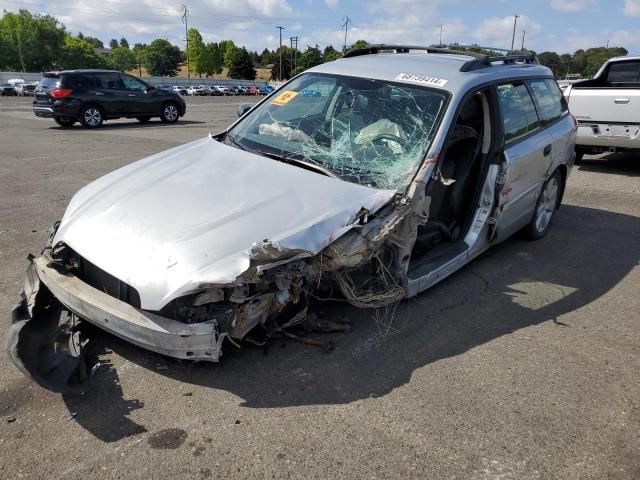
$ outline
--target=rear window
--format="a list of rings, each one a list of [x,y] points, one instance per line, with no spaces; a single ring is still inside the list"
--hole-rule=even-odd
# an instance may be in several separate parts
[[[44,77],[40,82],[40,87],[45,89],[49,89],[56,88],[60,86],[60,78],[58,77]]]
[[[498,86],[498,91],[503,118],[505,137],[505,142],[510,143],[515,141],[538,129],[539,123],[534,104],[526,86],[522,83],[518,84],[506,84]]]
[[[96,83],[96,88],[102,89],[113,90],[118,90],[123,89],[121,79],[119,73],[101,73],[99,74],[94,74],[95,79]]]
[[[618,62],[610,64],[607,79],[608,84],[636,84],[640,83],[640,62],[636,61],[628,61],[624,62]]]
[[[537,104],[540,121],[545,125],[553,123],[562,117],[563,113],[567,111],[566,101],[562,93],[554,80],[548,79],[541,79],[539,80],[533,80],[529,82],[533,96]]]
[[[76,73],[71,75],[64,75],[63,78],[62,85],[65,87],[75,89],[90,89],[95,88],[95,82],[93,74],[87,73]]]

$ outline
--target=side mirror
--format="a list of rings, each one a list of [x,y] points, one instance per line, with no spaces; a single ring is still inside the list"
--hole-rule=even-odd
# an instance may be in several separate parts
[[[241,103],[239,105],[237,113],[238,117],[242,117],[246,112],[252,108],[252,105],[247,103]]]

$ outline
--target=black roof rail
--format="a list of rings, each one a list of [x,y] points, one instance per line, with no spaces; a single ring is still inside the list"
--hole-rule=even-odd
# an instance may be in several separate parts
[[[458,51],[449,48],[445,48],[438,46],[422,46],[404,45],[382,44],[369,44],[364,47],[350,50],[343,55],[343,58],[348,58],[365,55],[376,54],[381,52],[393,50],[397,53],[407,53],[412,50],[416,51],[417,50],[424,51],[428,53],[451,54],[472,56],[478,59],[485,56],[474,52]]]
[[[369,44],[364,47],[350,50],[343,55],[343,58],[350,58],[358,56],[374,54],[386,51],[394,51],[397,53],[408,53],[412,50],[418,50],[436,54],[466,55],[475,58],[466,62],[461,66],[460,71],[465,72],[477,70],[483,68],[489,67],[495,62],[501,62],[506,65],[514,65],[518,63],[529,64],[537,64],[539,63],[534,52],[528,51],[510,51],[506,49],[487,47],[483,47],[475,45],[467,46],[465,45],[423,46],[382,44]],[[499,51],[505,51],[506,55],[491,56],[468,50],[462,50],[466,48],[472,48]]]

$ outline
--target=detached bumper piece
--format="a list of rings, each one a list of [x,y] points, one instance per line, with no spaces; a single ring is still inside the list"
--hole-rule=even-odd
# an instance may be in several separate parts
[[[161,354],[181,359],[202,360],[215,362],[219,360],[224,336],[219,334],[218,326],[215,321],[193,324],[186,324],[159,316],[133,307],[88,285],[74,275],[60,273],[45,255],[37,258],[30,257],[21,302],[11,311],[11,325],[8,337],[8,352],[15,365],[25,374],[47,389],[58,392],[83,391],[90,376],[86,373],[90,368],[83,354],[84,340],[78,327],[83,319],[123,339],[141,347]]]

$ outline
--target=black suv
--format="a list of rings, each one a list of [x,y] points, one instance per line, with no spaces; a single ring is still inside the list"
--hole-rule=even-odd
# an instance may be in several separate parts
[[[112,70],[73,70],[67,71],[45,73],[36,91],[33,109],[36,116],[40,117],[53,118],[60,126],[69,127],[79,120],[86,128],[98,128],[106,119],[135,118],[142,122],[147,122],[153,117],[159,117],[164,123],[174,123],[185,114],[186,106],[184,99],[177,93],[156,88],[135,77]]]

